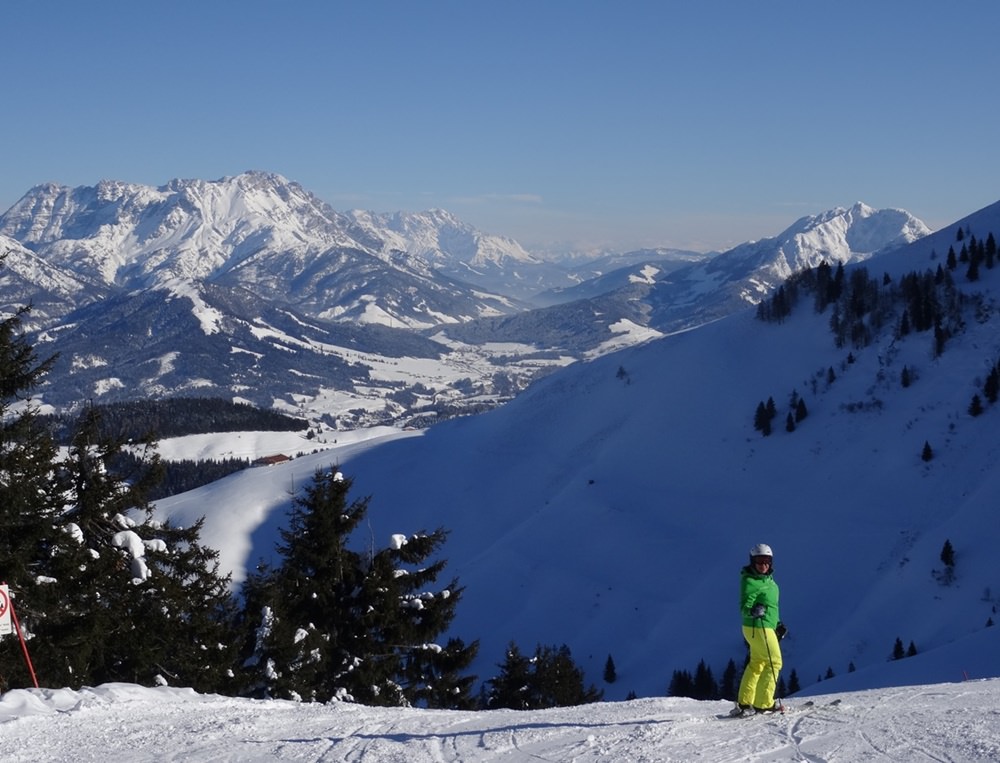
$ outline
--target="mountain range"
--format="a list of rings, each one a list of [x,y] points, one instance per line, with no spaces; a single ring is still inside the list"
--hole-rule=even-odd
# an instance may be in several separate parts
[[[551,369],[720,317],[760,300],[791,272],[819,261],[849,263],[927,235],[927,226],[901,210],[875,210],[861,204],[801,219],[778,236],[710,255],[666,249],[610,254],[580,262],[549,262],[531,254],[510,238],[482,233],[442,210],[414,213],[338,212],[295,183],[273,173],[249,172],[215,181],[174,180],[159,188],[107,180],[92,187],[36,186],[0,217],[0,309],[9,312],[31,303],[26,325],[58,362],[41,393],[46,403],[62,409],[87,401],[197,394],[227,397],[301,412],[343,428],[402,420],[420,410],[439,414],[508,398]],[[407,356],[424,360],[400,376],[392,370]]]

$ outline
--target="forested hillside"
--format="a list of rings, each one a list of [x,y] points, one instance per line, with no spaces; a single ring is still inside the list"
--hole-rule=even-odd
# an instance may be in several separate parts
[[[157,439],[213,432],[252,431],[304,431],[308,425],[305,420],[289,416],[273,410],[262,409],[249,404],[232,402],[218,398],[181,397],[161,400],[138,400],[93,405],[100,413],[102,435],[121,437],[128,440],[151,435]],[[41,421],[51,425],[54,438],[63,445],[69,441],[76,416],[65,414],[40,417]]]

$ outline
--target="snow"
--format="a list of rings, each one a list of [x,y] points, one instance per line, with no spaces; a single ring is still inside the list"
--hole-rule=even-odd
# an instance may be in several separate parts
[[[307,439],[302,432],[247,431],[227,433],[209,433],[159,440],[158,447],[159,455],[168,460],[205,460],[244,459],[252,461],[260,457],[280,452],[290,456],[296,456],[313,453],[319,450],[336,449],[339,454],[355,452],[354,447],[363,444],[371,445],[383,439],[404,436],[398,428],[387,426],[379,426],[361,430],[328,431],[311,440]]]
[[[204,334],[209,335],[219,332],[223,316],[220,311],[207,305],[202,298],[198,289],[193,283],[178,279],[170,279],[165,285],[172,295],[189,299],[194,305],[192,312],[198,320]],[[161,374],[166,373],[169,369],[161,369]]]
[[[608,326],[616,336],[602,343],[594,349],[585,354],[588,359],[599,357],[610,352],[661,337],[663,333],[651,328],[639,325],[632,321],[623,318]]]
[[[988,680],[819,695],[812,707],[790,702],[786,714],[736,720],[715,718],[730,709],[730,703],[659,697],[535,711],[500,710],[473,712],[405,708],[379,709],[344,703],[317,704],[230,698],[163,686],[151,688],[115,683],[74,691],[67,689],[14,690],[0,697],[0,759],[21,763],[61,761],[203,762],[348,761],[426,763],[494,761],[661,762],[668,761],[993,761],[1000,757],[1000,680]]]

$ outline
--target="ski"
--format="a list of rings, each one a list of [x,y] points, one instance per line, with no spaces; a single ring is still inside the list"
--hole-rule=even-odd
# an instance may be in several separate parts
[[[760,712],[754,711],[738,714],[727,713],[715,715],[719,719],[743,720],[757,718],[766,715],[774,714],[769,711]]]
[[[829,702],[819,704],[812,700],[809,700],[797,705],[784,705],[781,709],[770,711],[756,712],[734,715],[729,713],[721,714],[717,714],[715,717],[721,720],[743,720],[771,716],[781,716],[787,713],[792,713],[815,710],[813,709],[835,707],[841,703],[841,699],[836,699]]]

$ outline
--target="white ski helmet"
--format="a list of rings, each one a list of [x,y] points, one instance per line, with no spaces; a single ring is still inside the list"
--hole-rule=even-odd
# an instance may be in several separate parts
[[[751,559],[757,556],[767,556],[773,558],[773,553],[771,547],[766,544],[761,543],[753,546],[750,550]]]

